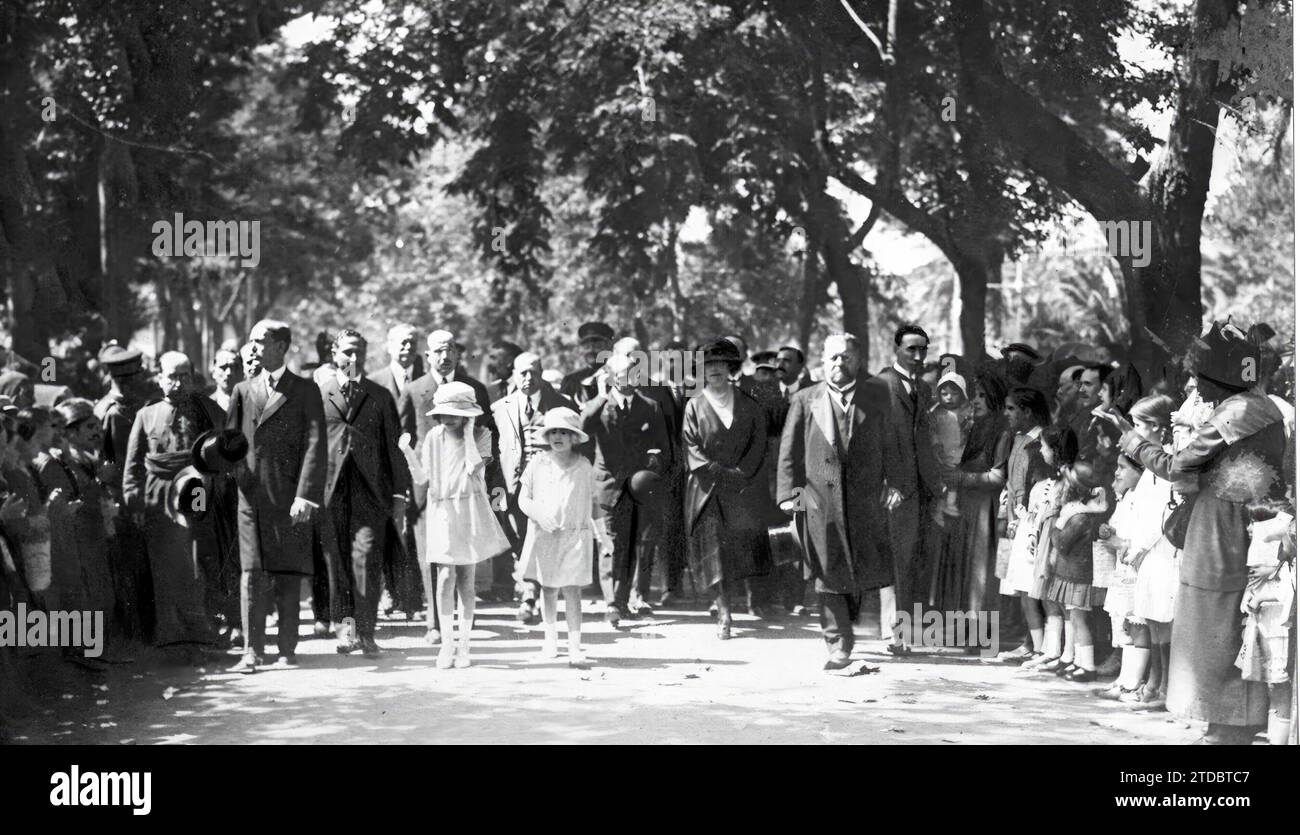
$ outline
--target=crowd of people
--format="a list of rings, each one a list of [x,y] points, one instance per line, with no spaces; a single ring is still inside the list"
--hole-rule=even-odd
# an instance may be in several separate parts
[[[215,651],[240,654],[232,670],[251,674],[267,664],[266,616],[277,615],[276,667],[296,666],[301,596],[309,587],[315,638],[335,638],[338,653],[376,656],[379,613],[421,616],[439,668],[469,667],[476,600],[512,604],[522,624],[542,624],[541,654],[557,659],[562,600],[569,662],[583,665],[581,593],[595,585],[611,626],[685,602],[687,584],[708,597],[719,640],[732,639],[737,606],[762,619],[818,615],[831,671],[849,667],[864,599],[879,600],[883,651],[905,658],[927,643],[912,613],[946,613],[941,643],[975,653],[976,620],[994,612],[1003,651],[985,659],[1088,685],[1119,709],[1168,710],[1207,724],[1206,743],[1248,742],[1263,728],[1275,744],[1292,734],[1295,605],[1294,376],[1268,327],[1215,323],[1182,361],[1152,365],[1076,344],[1048,352],[1015,342],[994,356],[931,356],[929,335],[916,324],[897,328],[891,364],[871,375],[855,335],[830,334],[815,365],[796,346],[754,352],[736,335],[649,350],[600,321],[576,332],[583,365],[568,375],[543,367],[543,357],[501,340],[485,356],[486,384],[468,374],[456,334],[436,329],[422,341],[415,327],[398,324],[387,333],[387,364],[367,375],[367,342],[355,328],[318,340],[319,362],[289,370],[290,328],[265,319],[247,337],[216,352],[204,380],[184,353],[165,352],[150,374],[139,351],[110,342],[96,358],[106,389],[92,392],[45,384],[6,351],[0,383],[0,523],[5,605],[109,613],[111,647],[99,661],[68,651],[67,660],[94,669],[148,643],[188,663]]]

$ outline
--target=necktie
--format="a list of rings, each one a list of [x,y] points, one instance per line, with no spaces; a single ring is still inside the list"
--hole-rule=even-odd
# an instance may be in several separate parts
[[[525,422],[531,424],[533,420],[535,412],[531,397],[525,398]]]
[[[268,373],[266,381],[267,383],[267,393],[268,399],[274,396],[275,390],[275,383],[274,376]]]

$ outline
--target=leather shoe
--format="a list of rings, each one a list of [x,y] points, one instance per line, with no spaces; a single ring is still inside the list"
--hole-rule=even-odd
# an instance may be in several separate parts
[[[331,633],[330,625],[324,621],[316,620],[313,626],[313,637],[320,638],[328,637]]]
[[[364,657],[369,658],[378,658],[382,654],[380,649],[376,643],[372,638],[362,638],[360,642],[361,651]]]
[[[539,619],[534,601],[525,600],[518,609],[517,618],[520,622],[526,625],[531,625],[537,623]]]
[[[335,650],[339,655],[345,655],[362,649],[362,644],[358,641],[340,641],[336,646]]]
[[[839,670],[846,668],[851,664],[850,654],[841,649],[836,649],[831,653],[830,657],[824,664],[823,669],[828,671]]]
[[[295,654],[289,654],[281,655],[272,666],[279,669],[294,668],[298,667],[298,660]]]
[[[251,654],[247,654],[241,657],[240,661],[228,669],[228,672],[232,672],[244,674],[254,674],[257,670],[257,660],[255,656]]]
[[[621,614],[617,606],[606,606],[605,616],[607,621],[611,627],[618,628]]]

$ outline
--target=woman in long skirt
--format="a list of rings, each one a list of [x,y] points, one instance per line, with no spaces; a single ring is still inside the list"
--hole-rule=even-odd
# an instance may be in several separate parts
[[[731,638],[730,591],[746,577],[766,574],[770,566],[764,511],[768,495],[762,465],[766,448],[766,416],[758,403],[731,384],[730,376],[741,364],[739,350],[723,339],[704,347],[703,373],[706,387],[686,404],[682,434],[688,472],[684,498],[691,568],[700,587],[709,589],[716,599],[719,639]]]

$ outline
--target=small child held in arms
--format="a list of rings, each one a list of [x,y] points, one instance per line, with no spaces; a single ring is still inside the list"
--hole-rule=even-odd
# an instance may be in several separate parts
[[[594,522],[600,510],[593,492],[594,468],[575,448],[588,440],[577,412],[563,406],[546,411],[541,432],[549,447],[546,453],[532,457],[520,478],[519,507],[531,519],[520,559],[519,578],[541,584],[544,631],[542,658],[550,659],[558,657],[557,615],[559,594],[564,594],[570,665],[577,666],[585,663],[581,643],[581,590],[591,579],[593,537],[598,541],[603,557],[613,554],[613,542],[603,528]]]
[[[937,388],[937,401],[930,411],[933,442],[937,459],[942,469],[953,470],[960,466],[973,419],[973,410],[969,402],[965,377],[954,371],[941,376]],[[949,517],[959,515],[956,490],[947,492],[941,513]]]

